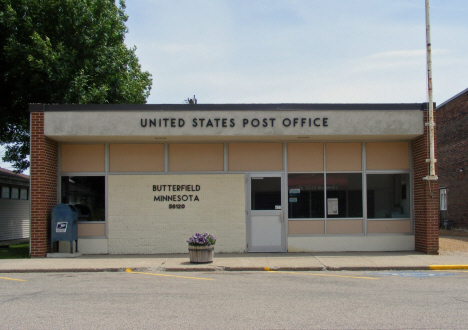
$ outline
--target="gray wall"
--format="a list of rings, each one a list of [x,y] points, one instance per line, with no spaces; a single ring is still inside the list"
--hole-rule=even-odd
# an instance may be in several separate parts
[[[65,141],[71,137],[94,140],[118,138],[129,140],[129,137],[139,137],[154,142],[154,137],[162,136],[169,139],[178,136],[198,136],[215,137],[219,139],[238,139],[244,136],[257,137],[273,137],[277,139],[283,137],[306,136],[329,140],[333,137],[347,140],[351,137],[358,137],[362,139],[380,137],[398,137],[402,139],[412,139],[424,133],[423,112],[412,110],[384,111],[372,110],[356,111],[196,111],[180,111],[176,112],[164,111],[83,111],[45,112],[45,134],[53,139]],[[150,120],[154,121],[157,125],[150,127]],[[210,121],[211,125],[206,124]]]

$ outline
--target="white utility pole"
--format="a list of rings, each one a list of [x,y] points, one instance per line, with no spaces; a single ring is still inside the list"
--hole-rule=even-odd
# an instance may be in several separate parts
[[[434,131],[435,127],[433,111],[433,102],[432,79],[432,67],[431,52],[430,29],[430,9],[429,0],[425,0],[426,24],[426,32],[427,54],[428,91],[429,101],[428,118],[428,122],[424,124],[429,127],[429,158],[425,161],[429,163],[429,175],[423,178],[425,180],[437,180],[438,178],[435,172],[435,163],[436,163],[434,147]]]

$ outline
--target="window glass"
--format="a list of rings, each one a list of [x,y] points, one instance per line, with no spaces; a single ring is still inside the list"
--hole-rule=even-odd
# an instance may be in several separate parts
[[[281,177],[252,177],[251,182],[251,210],[276,210],[281,209]]]
[[[3,199],[9,199],[10,197],[10,187],[6,186],[2,186],[1,197]]]
[[[79,221],[105,221],[105,176],[63,176],[61,182],[61,202],[74,205],[79,210]]]
[[[378,218],[410,218],[410,190],[409,174],[367,174],[367,215],[369,219]]]
[[[327,174],[326,178],[327,202],[327,218],[358,218],[363,217],[362,198],[362,173],[334,173],[332,174]]]
[[[289,206],[288,208],[289,212],[288,216],[290,219],[305,218],[324,218],[324,174],[316,174],[305,173],[301,174],[288,174],[288,200]]]
[[[28,198],[28,189],[24,188],[21,188],[20,191],[20,199],[23,200],[27,200]]]
[[[440,194],[440,210],[442,211],[446,211],[447,209],[447,193],[446,189],[441,189],[439,190]]]
[[[19,199],[19,188],[17,187],[12,187],[11,190],[11,199]]]

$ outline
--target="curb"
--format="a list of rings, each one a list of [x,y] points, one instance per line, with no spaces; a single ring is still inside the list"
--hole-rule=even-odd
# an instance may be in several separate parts
[[[430,270],[430,266],[380,266],[382,267],[376,266],[368,266],[360,267],[362,266],[344,267],[332,267],[329,266],[325,267],[327,271],[399,271]]]
[[[66,268],[62,269],[12,269],[6,270],[0,269],[0,274],[3,273],[61,273],[84,272],[123,272],[127,269],[125,268]]]
[[[45,273],[100,272],[125,272],[129,269],[138,272],[152,271],[175,272],[214,272],[218,271],[239,272],[248,271],[252,272],[263,271],[344,271],[410,271],[445,270],[468,269],[468,265],[430,265],[428,266],[399,266],[365,267],[355,266],[357,267],[332,267],[328,266],[324,267],[241,267],[223,267],[219,266],[207,267],[198,267],[194,268],[186,267],[172,267],[168,268],[160,267],[156,268],[152,267],[118,268],[70,268],[38,269],[0,269],[0,273]]]
[[[430,265],[429,268],[431,270],[453,270],[464,269],[468,269],[468,265]]]

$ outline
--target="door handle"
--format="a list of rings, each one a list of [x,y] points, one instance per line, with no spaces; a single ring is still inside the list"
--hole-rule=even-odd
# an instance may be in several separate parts
[[[280,213],[280,222],[283,222],[284,220],[284,215],[282,210]]]

